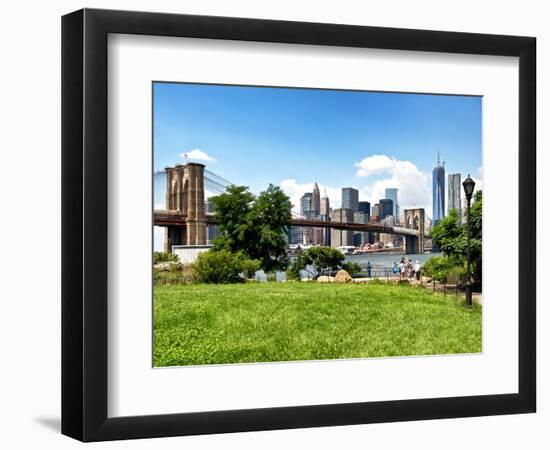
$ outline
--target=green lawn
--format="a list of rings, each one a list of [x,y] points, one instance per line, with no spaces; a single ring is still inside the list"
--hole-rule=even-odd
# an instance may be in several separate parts
[[[445,296],[421,288],[408,286],[304,283],[254,283],[227,285],[210,285],[202,284],[154,287],[154,366],[190,365],[349,358],[481,352],[481,306],[467,312],[454,296]]]

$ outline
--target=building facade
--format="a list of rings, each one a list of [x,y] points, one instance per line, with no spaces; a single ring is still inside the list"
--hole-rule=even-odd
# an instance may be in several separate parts
[[[313,194],[310,192],[306,192],[300,199],[300,213],[305,217],[306,213],[311,211],[312,209],[312,200]]]
[[[329,199],[325,191],[325,195],[320,199],[320,220],[325,221],[330,221],[330,214],[331,212]],[[331,232],[330,228],[322,228],[322,234],[321,245],[327,246],[331,246]]]
[[[367,213],[370,219],[371,211],[371,207],[370,202],[366,201],[359,201],[358,204],[358,212]]]
[[[354,238],[354,232],[349,230],[345,230],[331,229],[331,246],[334,247],[349,246],[353,246]],[[352,223],[354,220],[354,213],[351,209],[345,208],[339,208],[332,210],[330,218],[332,222],[343,222]]]
[[[354,245],[357,247],[361,247],[369,242],[369,232],[354,232]],[[368,224],[370,219],[370,214],[360,211],[354,213],[354,223]]]
[[[311,210],[314,211],[314,212],[316,216],[320,214],[320,193],[317,182],[315,182],[312,193]]]
[[[212,245],[213,240],[217,237],[218,233],[218,228],[216,224],[208,224],[207,227],[207,245]],[[213,204],[209,199],[205,202],[205,212],[210,214],[214,213],[214,209]]]
[[[379,219],[383,219],[389,216],[393,216],[393,212],[394,210],[393,205],[393,201],[390,199],[385,198],[387,199],[380,199],[378,204],[379,206]]]
[[[459,172],[455,174],[449,174],[448,177],[448,213],[452,209],[456,209],[458,213],[459,221],[462,222],[461,193],[461,176]]]
[[[323,216],[329,216],[330,214],[330,202],[328,196],[324,195],[320,200],[320,215]]]
[[[393,210],[392,214],[395,219],[396,223],[399,221],[399,214],[400,214],[398,202],[398,189],[396,188],[386,188],[385,191],[385,198],[388,199],[392,200],[393,204]]]
[[[303,228],[298,226],[290,226],[288,229],[288,243],[291,245],[303,245]]]
[[[371,218],[374,221],[378,221],[380,217],[380,206],[377,202],[374,206],[373,204]]]
[[[432,215],[434,225],[440,222],[439,221],[445,217],[445,173],[444,162],[440,165],[439,153],[437,164],[432,173]]]
[[[354,212],[358,211],[358,203],[359,191],[356,189],[351,187],[342,188],[342,202],[341,208],[348,209]]]

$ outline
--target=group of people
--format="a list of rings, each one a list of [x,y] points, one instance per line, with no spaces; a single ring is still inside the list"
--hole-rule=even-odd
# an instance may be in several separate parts
[[[392,270],[395,275],[399,275],[400,279],[415,278],[420,281],[421,269],[421,265],[417,259],[413,265],[411,258],[407,259],[403,257],[398,265],[394,260]]]

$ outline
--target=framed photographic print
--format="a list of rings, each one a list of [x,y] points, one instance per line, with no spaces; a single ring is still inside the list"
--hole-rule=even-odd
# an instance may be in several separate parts
[[[84,441],[93,441],[534,412],[536,403],[535,318],[536,182],[535,38],[311,23],[84,9],[62,17],[62,162],[63,166],[62,433]]]

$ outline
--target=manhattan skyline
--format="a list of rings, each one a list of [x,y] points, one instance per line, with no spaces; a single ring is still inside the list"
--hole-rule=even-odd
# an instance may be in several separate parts
[[[353,187],[359,189],[359,201],[368,201],[373,205],[385,196],[385,188],[399,188],[399,208],[424,207],[428,216],[432,214],[431,172],[436,162],[438,147],[449,173],[471,174],[477,181],[481,181],[481,97],[326,90],[167,83],[154,83],[154,167],[156,171],[184,161],[183,155],[187,153],[189,160],[204,163],[209,169],[236,184],[246,185],[256,194],[265,189],[268,183],[279,184],[290,197],[295,209],[299,209],[299,199],[306,192],[312,192],[316,180],[322,196],[326,190],[333,208],[341,207],[341,187]]]

